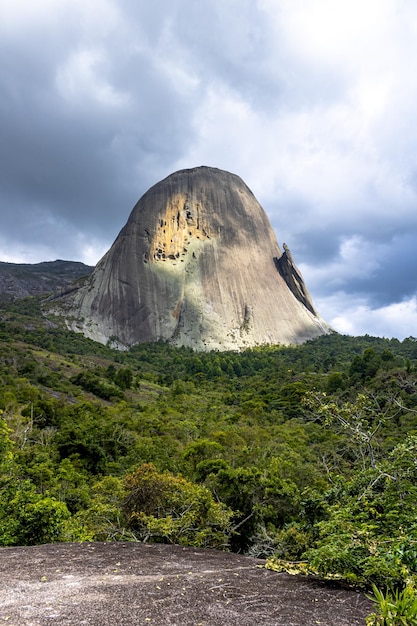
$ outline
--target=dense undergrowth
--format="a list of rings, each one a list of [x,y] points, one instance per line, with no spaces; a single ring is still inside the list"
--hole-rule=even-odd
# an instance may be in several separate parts
[[[0,545],[26,545],[56,541],[110,540],[155,541],[235,550],[281,562],[304,562],[307,570],[365,585],[396,589],[412,588],[417,576],[417,340],[411,337],[403,341],[368,337],[327,336],[296,347],[262,347],[239,353],[197,353],[162,343],[138,345],[129,352],[117,352],[53,325],[41,316],[39,299],[31,298],[3,306],[0,316]]]

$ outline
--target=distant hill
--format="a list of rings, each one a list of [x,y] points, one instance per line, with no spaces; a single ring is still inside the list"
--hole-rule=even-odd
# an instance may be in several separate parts
[[[79,262],[59,260],[49,262],[43,262],[35,264],[23,264],[0,262],[0,302],[4,302],[22,298],[33,295],[40,295],[64,289],[70,284],[82,277],[89,275],[94,268]]]

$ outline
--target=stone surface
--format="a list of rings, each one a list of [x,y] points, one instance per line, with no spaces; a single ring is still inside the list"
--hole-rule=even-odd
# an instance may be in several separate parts
[[[200,167],[174,173],[154,186],[140,199],[110,250],[101,260],[83,287],[70,295],[55,301],[55,312],[65,316],[69,327],[103,343],[110,341],[122,348],[140,342],[163,340],[200,350],[219,349],[240,349],[256,345],[300,343],[330,331],[329,326],[317,315],[303,280],[287,249],[282,253],[265,212],[244,182],[238,176],[214,168]]]
[[[175,546],[129,543],[57,544],[29,547],[0,548],[0,622],[14,626],[80,625],[97,626],[138,625],[173,626],[362,626],[373,607],[364,595],[351,589],[327,585],[319,581],[265,570],[262,561],[234,554]]]

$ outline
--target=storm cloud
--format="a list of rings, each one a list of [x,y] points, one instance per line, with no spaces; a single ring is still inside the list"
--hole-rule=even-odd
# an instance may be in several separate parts
[[[417,7],[412,0],[216,0],[205,4],[182,0],[155,0],[148,4],[127,0],[21,0],[17,3],[0,0],[0,159],[0,260],[35,262],[60,258],[96,263],[112,243],[139,197],[152,185],[177,169],[207,164],[241,175],[268,213],[280,244],[287,242],[323,317],[341,332],[402,337],[417,335],[417,131],[415,105],[417,98]]]

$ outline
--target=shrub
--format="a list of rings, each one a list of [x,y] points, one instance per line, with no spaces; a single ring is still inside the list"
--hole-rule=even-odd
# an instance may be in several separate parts
[[[124,504],[126,527],[133,532],[137,539],[144,541],[148,540],[165,543],[174,543],[199,547],[227,548],[231,531],[231,523],[232,511],[220,503],[215,501],[210,491],[204,487],[190,482],[169,472],[159,473],[152,464],[143,464],[132,474],[125,478],[126,498]]]

